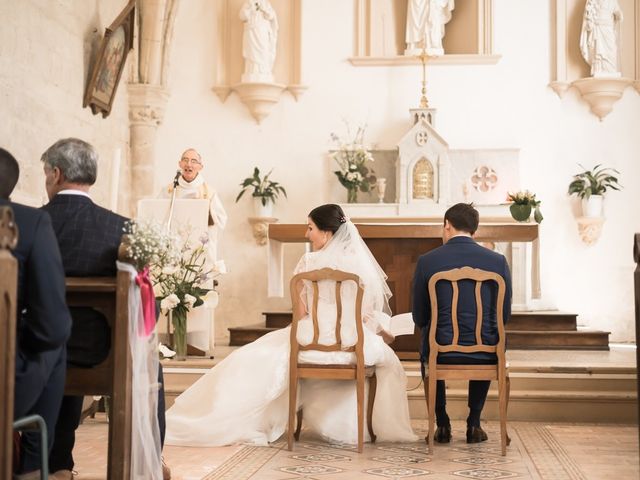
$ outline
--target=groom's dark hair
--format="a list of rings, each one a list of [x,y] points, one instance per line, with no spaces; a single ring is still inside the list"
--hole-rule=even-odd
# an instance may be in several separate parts
[[[472,235],[476,232],[479,224],[479,214],[472,204],[458,203],[449,208],[445,213],[444,220],[449,222],[456,230],[466,232]]]
[[[343,210],[339,205],[333,204],[326,204],[315,208],[308,215],[316,226],[322,231],[328,231],[335,233],[342,224],[347,220]]]

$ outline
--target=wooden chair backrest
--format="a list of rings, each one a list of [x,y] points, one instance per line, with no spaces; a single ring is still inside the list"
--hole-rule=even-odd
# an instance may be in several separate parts
[[[438,353],[452,352],[469,353],[483,352],[494,353],[500,358],[504,359],[505,343],[504,316],[504,300],[506,292],[505,282],[502,276],[496,273],[468,267],[464,267],[436,273],[432,276],[428,285],[429,297],[431,301],[431,322],[429,334],[429,365],[436,361]],[[476,314],[475,345],[459,345],[459,330],[457,309],[459,296],[458,282],[464,280],[476,281],[475,292]],[[497,345],[488,345],[483,343],[481,334],[483,319],[483,308],[481,294],[482,282],[493,281],[498,285],[498,290],[496,310],[499,339]],[[438,298],[436,294],[436,284],[440,281],[446,281],[451,283],[453,291],[451,310],[451,317],[453,333],[452,343],[448,345],[438,345],[436,338],[437,322],[442,320],[438,317]]]
[[[65,395],[106,395],[111,397],[111,417],[109,427],[109,446],[108,479],[130,479],[132,384],[132,361],[129,343],[129,319],[128,310],[130,274],[124,271],[118,271],[116,277],[66,277],[66,293],[68,306],[91,307],[103,313],[111,329],[111,347],[107,358],[100,364],[91,368],[78,368],[68,365],[65,388]],[[125,261],[121,245],[119,259]]]
[[[355,352],[358,363],[363,362],[363,348],[364,340],[363,336],[362,309],[364,290],[360,284],[360,279],[358,275],[328,268],[299,273],[291,279],[290,288],[292,303],[294,312],[291,327],[291,359],[297,359],[298,351],[315,350],[327,352],[338,351]],[[335,333],[336,343],[329,345],[318,344],[319,335],[318,312],[319,289],[318,282],[326,280],[335,282],[336,308],[336,316]],[[357,335],[356,345],[343,347],[341,335],[341,322],[343,307],[342,303],[341,290],[342,282],[351,281],[355,282],[357,289],[355,308],[355,323]],[[307,345],[299,345],[297,337],[298,322],[300,318],[297,314],[301,300],[299,285],[305,280],[312,281],[313,296],[310,314],[313,324],[314,333],[312,342]]]
[[[16,333],[17,296],[18,266],[17,261],[9,251],[17,246],[18,233],[11,208],[3,205],[0,209],[0,273],[0,329],[0,354],[2,361],[0,365],[0,388],[2,392],[0,396],[0,478],[11,478],[12,474],[13,429]]]

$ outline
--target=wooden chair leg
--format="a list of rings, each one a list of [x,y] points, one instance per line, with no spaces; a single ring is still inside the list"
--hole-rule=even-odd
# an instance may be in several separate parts
[[[429,408],[429,378],[427,377],[423,377],[422,381],[423,381],[424,394],[425,398],[426,412],[426,417],[428,420],[430,411]],[[429,435],[425,436],[425,442],[428,443],[428,436]]]
[[[508,415],[508,408],[510,396],[510,380],[509,376],[506,376],[506,396],[505,417],[505,422]],[[506,438],[506,445],[509,446],[511,442],[511,440],[507,431]]]
[[[507,383],[505,378],[500,378],[498,382],[499,396],[499,408],[500,424],[501,446],[501,454],[506,457],[507,435],[506,428],[507,394]]]
[[[372,421],[373,417],[373,408],[376,394],[377,386],[377,378],[375,372],[369,379],[368,405],[367,406],[367,419],[368,429],[372,444],[375,443],[376,439],[374,432]]]
[[[288,427],[287,434],[288,450],[292,451],[293,447],[294,433],[294,418],[297,408],[296,402],[297,398],[297,373],[295,370],[290,373],[289,396]]]
[[[358,453],[363,453],[364,433],[364,376],[359,376],[356,381],[357,399],[357,411],[358,433]]]
[[[300,433],[302,424],[303,416],[303,410],[302,408],[298,410],[297,415],[297,426],[295,432],[294,437],[296,441],[299,441]]]
[[[428,403],[429,407],[429,425],[428,434],[429,454],[433,454],[434,450],[435,417],[435,410],[436,388],[436,372],[430,372],[429,379],[429,399]]]

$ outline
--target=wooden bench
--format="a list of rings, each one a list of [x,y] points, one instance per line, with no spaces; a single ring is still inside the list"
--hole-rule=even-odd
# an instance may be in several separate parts
[[[636,233],[634,236],[634,261],[636,264],[636,268],[634,274],[634,286],[635,308],[635,319],[636,341],[636,357],[637,363],[636,362],[637,373],[640,369],[640,349],[638,348],[640,345],[640,233]],[[640,401],[638,401],[638,420],[639,442],[640,440]],[[638,399],[640,399],[640,376],[636,373],[637,381],[637,385]]]
[[[65,389],[65,395],[105,395],[110,396],[107,478],[111,480],[129,480],[131,467],[132,364],[128,328],[128,295],[130,280],[129,273],[119,271],[116,277],[66,277],[66,294],[69,307],[91,307],[104,314],[111,329],[111,349],[106,359],[100,364],[91,368],[68,367]]]
[[[9,251],[17,245],[17,229],[13,220],[13,213],[10,207],[4,206],[0,208],[0,273],[0,329],[0,388],[2,392],[0,396],[0,478],[9,479],[12,475],[14,397],[15,365],[16,329],[18,263]]]

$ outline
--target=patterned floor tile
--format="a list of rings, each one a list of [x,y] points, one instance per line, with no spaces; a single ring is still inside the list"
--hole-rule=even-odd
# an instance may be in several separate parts
[[[467,464],[472,465],[494,465],[511,463],[512,461],[503,457],[476,456],[470,457],[456,458],[452,459],[454,462]]]
[[[296,455],[292,455],[289,457],[297,460],[301,460],[309,462],[315,462],[338,461],[351,461],[350,457],[342,455],[338,455],[330,453],[313,453],[315,454]]]
[[[462,477],[467,478],[489,480],[494,480],[518,477],[518,474],[512,472],[490,469],[468,469],[470,470],[453,471],[453,475]]]
[[[386,456],[381,456],[371,457],[371,460],[398,465],[430,462],[432,460],[426,456],[408,455],[388,455]]]
[[[431,473],[430,471],[419,469],[404,467],[386,467],[382,468],[377,468],[364,470],[364,473],[381,476],[389,478],[406,478],[427,475]]]
[[[299,465],[279,468],[280,471],[288,473],[294,473],[300,475],[323,475],[336,473],[343,472],[343,469],[323,465],[317,464],[319,465]]]

